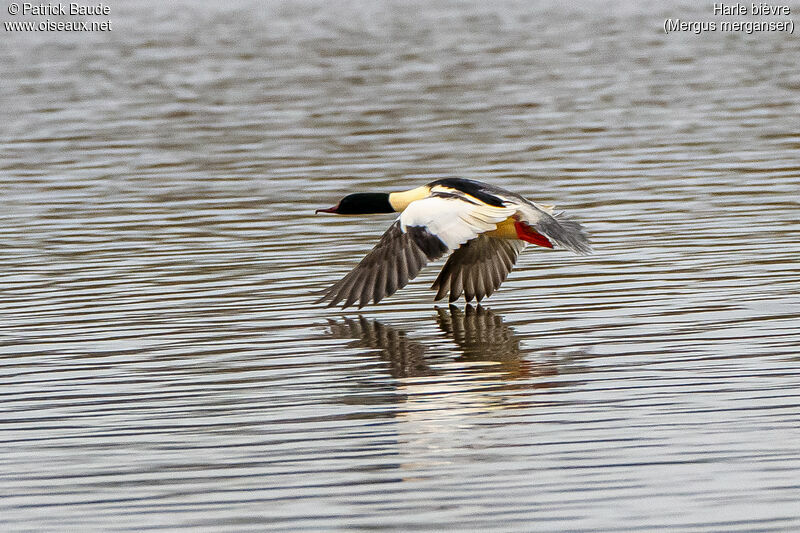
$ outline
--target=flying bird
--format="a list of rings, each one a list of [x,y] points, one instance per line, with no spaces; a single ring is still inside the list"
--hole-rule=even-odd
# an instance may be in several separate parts
[[[359,308],[393,294],[412,280],[427,263],[452,252],[432,286],[437,292],[435,300],[440,300],[449,293],[449,301],[454,302],[463,294],[467,303],[491,295],[507,277],[520,253],[528,243],[547,248],[564,248],[579,254],[589,254],[591,250],[586,234],[579,223],[548,205],[532,202],[517,194],[489,184],[463,178],[446,178],[406,191],[387,193],[357,193],[344,196],[336,206],[315,211],[345,215],[361,215],[397,212],[401,213],[375,246],[351,272],[324,292],[319,302],[329,301],[329,307],[342,303],[345,308],[357,303]]]

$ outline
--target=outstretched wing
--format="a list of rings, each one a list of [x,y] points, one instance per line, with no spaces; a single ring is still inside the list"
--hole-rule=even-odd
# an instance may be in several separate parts
[[[330,307],[344,300],[343,307],[347,307],[357,302],[362,307],[372,301],[376,303],[405,286],[429,261],[434,260],[485,232],[495,230],[498,224],[513,214],[516,209],[485,205],[456,194],[440,193],[411,203],[386,232],[372,251],[349,273],[341,280],[325,291],[319,302],[329,300]]]
[[[526,243],[522,240],[480,234],[475,238],[464,243],[450,257],[432,286],[438,292],[434,300],[440,300],[449,293],[449,301],[454,303],[463,293],[467,302],[481,299],[492,294],[506,278],[514,265],[519,253],[524,249]],[[549,247],[556,245],[580,254],[586,254],[592,252],[587,236],[579,223],[561,213],[553,213],[553,206],[535,204],[520,197],[502,198],[506,209],[511,211],[517,224],[521,223],[536,240],[524,239],[530,242]]]
[[[428,261],[437,259],[447,252],[448,248],[439,238],[427,231],[424,227],[414,226],[401,229],[401,219],[397,219],[384,234],[378,243],[350,273],[325,291],[319,302],[329,300],[329,306],[333,306],[344,300],[343,308],[358,302],[360,308],[372,301],[376,303],[403,287],[418,274],[421,269]]]
[[[464,244],[451,255],[431,288],[438,291],[434,300],[440,300],[449,292],[449,301],[454,303],[463,293],[467,302],[481,299],[492,294],[506,278],[512,269],[519,254],[525,247],[525,241],[496,238],[482,234]]]

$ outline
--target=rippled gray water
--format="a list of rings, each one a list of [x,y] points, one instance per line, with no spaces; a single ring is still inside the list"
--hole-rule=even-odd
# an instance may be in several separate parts
[[[140,2],[113,3],[111,34],[3,34],[0,52],[0,524],[3,530],[140,530],[152,528],[207,530],[599,530],[784,531],[800,529],[800,301],[798,294],[800,156],[800,40],[788,34],[663,34],[664,17],[711,18],[710,5],[589,3],[575,9],[549,3],[227,3],[223,5]],[[428,287],[437,267],[379,306],[345,312],[314,306],[314,293],[346,273],[389,225],[391,217],[341,218],[311,214],[351,191],[405,189],[448,175],[482,179],[566,209],[585,223],[597,252],[589,257],[529,249],[502,289],[480,307],[433,305]]]

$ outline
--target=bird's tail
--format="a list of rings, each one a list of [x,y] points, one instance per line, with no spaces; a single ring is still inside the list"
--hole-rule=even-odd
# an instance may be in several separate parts
[[[581,255],[587,255],[593,252],[587,235],[581,224],[574,219],[562,212],[552,213],[552,215],[545,213],[539,217],[536,223],[532,225],[534,229],[545,236],[553,243],[561,247]]]

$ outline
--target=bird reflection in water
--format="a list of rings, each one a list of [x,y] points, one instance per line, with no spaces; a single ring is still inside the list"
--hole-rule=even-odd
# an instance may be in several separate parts
[[[512,328],[505,324],[503,318],[485,307],[467,304],[463,311],[454,305],[444,308],[436,307],[436,322],[445,335],[457,345],[462,353],[454,361],[464,364],[462,370],[490,373],[496,377],[499,371],[505,379],[554,375],[558,374],[556,366],[548,363],[534,363],[524,358],[525,352],[520,345],[520,340]],[[389,363],[390,374],[395,378],[419,377],[437,375],[437,371],[431,368],[426,358],[429,346],[411,338],[403,331],[375,320],[360,316],[356,319],[346,318],[338,321],[329,320],[330,333],[335,337],[357,339],[348,346],[380,350],[380,359]]]
[[[349,347],[367,348],[380,351],[380,359],[389,363],[389,370],[392,377],[397,378],[413,377],[434,375],[424,358],[426,347],[419,342],[409,339],[406,333],[385,325],[374,319],[368,319],[360,315],[357,319],[345,318],[341,321],[329,320],[329,326],[331,334],[334,338],[357,339]]]
[[[557,374],[556,366],[544,363],[536,364],[526,359],[519,338],[511,327],[506,324],[501,316],[482,306],[465,305],[464,311],[452,304],[447,310],[437,307],[437,322],[440,329],[459,346],[463,354],[456,360],[467,363],[490,362],[498,363],[507,378],[514,378]]]
[[[382,382],[379,398],[370,400],[374,403],[384,402],[391,405],[391,415],[395,422],[398,455],[402,458],[399,470],[413,472],[446,462],[463,452],[462,445],[472,428],[495,418],[497,412],[550,405],[548,399],[531,394],[532,391],[572,385],[570,381],[556,376],[564,364],[568,373],[571,362],[560,359],[553,353],[525,349],[516,333],[500,316],[483,307],[467,305],[463,311],[455,306],[436,308],[435,321],[443,334],[432,334],[422,326],[411,334],[362,316],[330,321],[330,333],[339,338],[356,339],[348,347],[370,350],[370,358],[377,349],[381,362],[387,362],[389,372],[396,382],[392,384],[396,393],[387,397]],[[360,379],[353,385],[358,387],[360,394],[354,398],[348,395],[341,400],[350,403],[367,401],[363,392],[364,382]],[[364,376],[360,366],[355,376]]]

